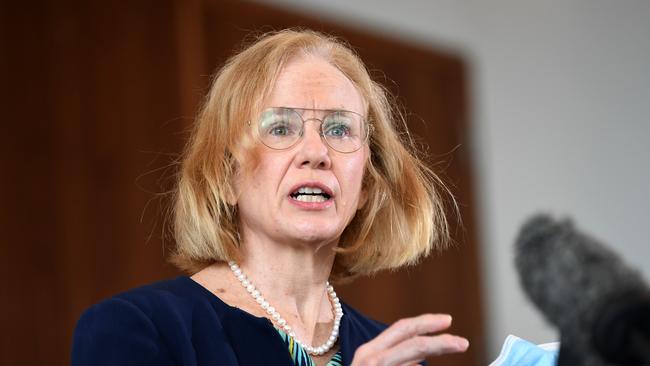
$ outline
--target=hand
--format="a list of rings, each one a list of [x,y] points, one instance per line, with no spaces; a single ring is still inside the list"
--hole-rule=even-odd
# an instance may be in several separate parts
[[[453,353],[465,352],[469,345],[468,339],[448,334],[431,335],[431,333],[442,331],[451,325],[452,319],[450,315],[442,314],[425,314],[417,317],[400,319],[373,339],[359,347],[355,352],[351,366],[387,366],[410,365],[424,361],[425,357]]]

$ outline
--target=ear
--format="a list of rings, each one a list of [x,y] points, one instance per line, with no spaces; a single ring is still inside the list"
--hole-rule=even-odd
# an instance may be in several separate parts
[[[370,161],[370,153],[371,155],[370,147],[366,144],[365,151],[366,157],[366,161],[364,165],[364,171],[361,186],[360,194],[357,209],[358,210],[362,209],[368,201],[369,195],[368,190],[368,186],[374,186],[370,182],[370,173],[369,171],[371,162]]]
[[[244,184],[242,175],[238,166],[235,172],[231,178],[230,176],[229,182],[229,186],[225,193],[226,202],[232,206],[236,206],[241,192],[240,191],[242,184]]]
[[[366,189],[362,188],[360,192],[359,201],[358,200],[357,210],[358,210],[362,209],[365,205],[368,199],[368,191],[367,193]]]
[[[231,206],[235,206],[237,205],[238,197],[239,196],[238,192],[235,192],[236,188],[232,187],[225,193],[226,198],[226,202]]]
[[[239,187],[241,187],[242,179],[241,168],[239,163],[230,154],[230,159],[233,165],[233,171],[232,175],[228,178],[228,189],[224,193],[226,201],[230,206],[237,206],[238,200],[240,194]]]

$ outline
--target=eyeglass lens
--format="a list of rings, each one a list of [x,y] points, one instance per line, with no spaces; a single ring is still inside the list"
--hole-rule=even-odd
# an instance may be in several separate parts
[[[299,141],[304,131],[304,123],[311,120],[320,121],[320,135],[330,147],[339,152],[352,152],[357,150],[365,143],[366,133],[362,116],[353,112],[341,110],[325,111],[313,110],[324,113],[320,119],[314,118],[304,119],[301,113],[312,110],[304,109],[285,108],[269,108],[263,111],[258,124],[258,129],[261,140],[265,145],[273,149],[287,149]]]

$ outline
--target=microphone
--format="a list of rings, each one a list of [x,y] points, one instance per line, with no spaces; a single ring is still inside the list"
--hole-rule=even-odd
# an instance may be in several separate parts
[[[592,366],[613,364],[629,366],[650,365],[650,291],[639,272],[628,267],[619,256],[591,237],[576,230],[570,220],[556,221],[546,215],[537,215],[524,224],[515,243],[515,262],[521,284],[528,296],[537,306],[548,321],[557,326],[561,336],[561,345],[558,362],[558,366]]]

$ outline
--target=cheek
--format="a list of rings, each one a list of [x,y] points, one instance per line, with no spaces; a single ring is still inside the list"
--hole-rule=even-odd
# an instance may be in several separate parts
[[[249,179],[249,184],[257,190],[259,191],[274,192],[279,188],[288,165],[290,161],[282,154],[272,154],[261,154],[258,159],[258,166],[251,175]]]
[[[344,170],[342,173],[348,190],[357,194],[361,191],[363,178],[365,171],[365,164],[366,160],[364,156],[358,156],[360,157],[355,157],[344,162],[343,166]]]

